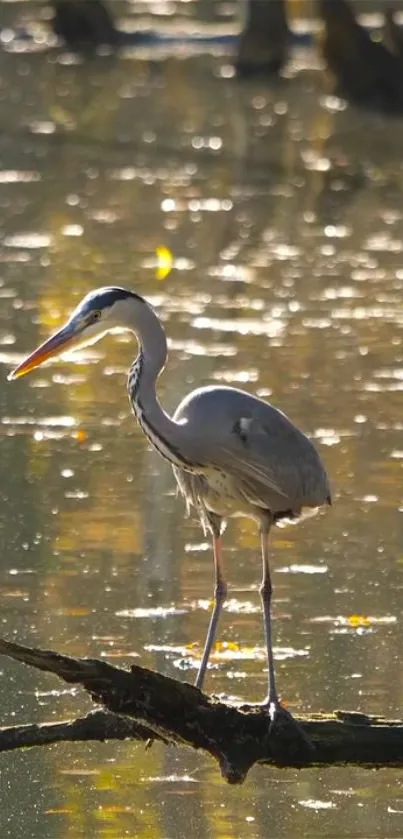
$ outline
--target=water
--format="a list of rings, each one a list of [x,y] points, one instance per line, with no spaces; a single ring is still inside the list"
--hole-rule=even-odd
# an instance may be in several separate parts
[[[135,661],[181,679],[193,679],[207,626],[213,574],[210,547],[196,521],[186,519],[169,468],[150,448],[130,415],[124,379],[135,348],[127,338],[112,336],[76,358],[50,365],[14,385],[6,382],[7,371],[63,320],[85,291],[109,283],[127,286],[147,296],[162,318],[170,340],[170,361],[158,387],[162,403],[171,411],[192,386],[214,382],[234,384],[272,399],[316,440],[333,482],[334,507],[297,528],[277,530],[272,540],[275,595],[275,640],[279,688],[291,711],[348,709],[401,717],[403,685],[400,670],[403,583],[401,461],[403,457],[402,428],[402,124],[343,108],[324,89],[313,55],[297,54],[285,82],[242,87],[232,80],[226,54],[153,61],[151,56],[76,62],[49,49],[2,53],[0,104],[0,271],[1,451],[1,635],[79,656],[102,656],[122,667]],[[63,745],[1,755],[1,836],[49,839],[61,837],[235,837],[401,837],[403,795],[397,770],[367,771],[355,768],[295,771],[255,768],[242,788],[228,788],[207,756],[155,745],[151,750],[129,743]],[[258,591],[260,572],[258,535],[252,522],[240,519],[229,525],[225,539],[230,595],[205,689],[250,701],[263,699],[267,682]],[[75,717],[91,708],[90,699],[53,678],[2,659],[2,725]],[[174,254],[174,270],[163,280],[158,279],[156,249],[163,244]],[[15,19],[14,4],[4,4],[2,25]]]

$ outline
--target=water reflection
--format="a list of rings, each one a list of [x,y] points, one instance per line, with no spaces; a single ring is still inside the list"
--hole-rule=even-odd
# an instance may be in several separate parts
[[[169,366],[160,383],[161,401],[171,411],[190,388],[213,381],[233,383],[272,399],[317,440],[333,482],[335,503],[330,514],[276,534],[273,544],[275,591],[275,635],[280,690],[292,710],[351,708],[400,716],[403,684],[399,672],[402,585],[401,404],[402,247],[400,198],[402,126],[343,108],[322,95],[310,57],[295,59],[304,72],[272,88],[236,86],[225,78],[227,57],[166,60],[158,69],[124,55],[114,63],[66,64],[51,54],[3,55],[0,103],[1,261],[0,359],[4,370],[1,398],[2,499],[0,589],[3,634],[80,655],[103,655],[122,665],[135,659],[179,678],[192,678],[207,624],[212,572],[211,553],[196,522],[184,519],[169,467],[151,452],[132,419],[125,396],[125,375],[135,349],[127,339],[113,337],[76,362],[54,364],[12,386],[4,381],[9,368],[62,320],[85,291],[110,282],[131,286],[152,300],[171,338]],[[371,773],[349,768],[298,773],[256,769],[242,790],[225,789],[210,761],[189,752],[111,743],[90,746],[61,746],[2,757],[5,785],[0,824],[4,836],[190,836],[211,837],[398,836],[403,806],[398,776],[391,770]],[[253,523],[238,519],[230,524],[225,538],[230,597],[221,625],[220,642],[206,685],[211,691],[249,700],[261,699],[266,686],[257,585],[261,570]],[[54,679],[6,661],[2,665],[2,724],[68,717],[91,707],[81,692],[61,690]],[[162,283],[155,278],[156,248],[163,243],[175,256],[175,269]]]

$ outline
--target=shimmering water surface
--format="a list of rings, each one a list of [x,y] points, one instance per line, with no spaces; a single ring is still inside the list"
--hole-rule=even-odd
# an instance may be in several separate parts
[[[2,48],[0,74],[0,196],[1,526],[0,579],[1,635],[79,656],[102,656],[122,666],[134,660],[180,679],[193,679],[207,625],[213,575],[210,549],[196,521],[185,519],[169,466],[153,453],[132,418],[125,393],[125,375],[136,348],[124,336],[113,336],[75,358],[50,365],[14,385],[6,382],[7,371],[63,320],[85,291],[110,283],[131,287],[152,301],[169,334],[170,358],[158,390],[169,411],[195,385],[222,381],[271,398],[317,441],[332,480],[334,508],[296,528],[277,530],[273,539],[275,637],[279,685],[286,703],[296,711],[348,708],[395,716],[402,715],[401,616],[403,597],[403,502],[401,485],[403,449],[403,295],[403,123],[356,112],[328,95],[313,54],[295,54],[283,82],[243,86],[233,81],[229,56],[217,48],[206,55],[130,53],[83,62],[42,43]],[[155,745],[151,750],[129,743],[63,745],[1,755],[1,837],[153,837],[157,839],[301,837],[394,837],[403,836],[403,795],[400,772],[343,768],[295,772],[256,767],[242,788],[228,788],[206,756]],[[225,539],[230,595],[205,688],[239,699],[258,700],[265,696],[266,676],[258,587],[260,571],[258,535],[252,522],[240,519],[229,525]],[[3,659],[1,663],[1,724],[69,718],[92,707],[84,692],[64,688],[57,680]],[[133,17],[155,11],[154,24],[211,16],[213,4],[133,4]],[[1,25],[35,24],[35,4],[1,3]],[[156,249],[163,244],[174,254],[173,271],[158,280]],[[216,19],[230,25],[233,4],[216,3]]]

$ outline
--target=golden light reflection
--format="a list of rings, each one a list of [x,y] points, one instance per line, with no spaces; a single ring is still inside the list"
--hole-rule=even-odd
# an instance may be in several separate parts
[[[401,289],[401,127],[397,120],[391,132],[317,94],[310,85],[287,79],[283,88],[221,86],[196,64],[169,60],[154,75],[145,59],[64,63],[41,54],[40,61],[4,62],[3,108],[9,106],[11,143],[5,142],[0,180],[7,215],[1,256],[4,266],[0,288],[4,336],[0,360],[6,370],[64,321],[83,294],[99,285],[122,284],[148,297],[161,315],[169,338],[170,359],[159,385],[160,401],[170,412],[193,386],[222,382],[262,394],[288,413],[318,444],[331,474],[335,500],[332,511],[291,531],[272,530],[271,549],[274,589],[274,632],[281,690],[301,708],[359,707],[387,714],[401,707],[402,680],[399,674],[402,552]],[[132,660],[192,681],[208,624],[213,582],[211,544],[175,498],[171,471],[150,449],[129,413],[125,375],[137,348],[132,342],[111,337],[94,353],[68,358],[15,389],[4,388],[1,433],[3,477],[3,631],[35,637],[35,643],[128,665]],[[282,777],[259,768],[241,789],[225,788],[214,765],[189,751],[154,746],[149,751],[131,742],[54,747],[26,755],[10,778],[2,804],[5,821],[12,805],[21,820],[21,788],[26,779],[27,836],[38,826],[42,836],[166,837],[176,833],[231,839],[282,830],[294,835],[328,835],[334,790],[349,790],[337,815],[337,831],[348,833],[356,815],[348,796],[363,799],[362,822],[373,829],[375,812],[386,836],[396,831],[385,806],[396,780],[377,772],[363,782],[361,773],[343,768],[325,777],[314,770]],[[229,590],[206,690],[256,701],[264,697],[267,679],[258,587],[261,573],[258,532],[253,521],[233,521],[222,539]],[[55,683],[37,699],[38,674],[26,672],[23,691],[25,721],[73,716],[92,707],[81,691],[50,695]],[[3,683],[4,710],[16,710],[16,677]],[[22,120],[30,133],[29,142],[20,142]],[[17,584],[11,568],[30,575]],[[156,261],[167,282],[156,283]],[[156,241],[172,243],[157,254]]]

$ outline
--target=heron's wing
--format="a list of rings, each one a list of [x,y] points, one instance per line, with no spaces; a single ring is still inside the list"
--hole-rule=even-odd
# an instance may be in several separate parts
[[[302,495],[302,477],[298,462],[301,457],[301,440],[311,447],[309,441],[284,418],[284,423],[271,427],[263,424],[255,418],[240,417],[231,429],[224,434],[218,430],[215,441],[209,440],[209,466],[230,473],[234,480],[240,493],[251,502],[259,506],[269,506],[277,499],[279,506],[289,505],[292,501]]]
[[[217,429],[214,438],[209,437],[209,450],[208,465],[231,476],[237,493],[256,506],[269,509],[273,512],[283,512],[290,509],[297,511],[304,507],[317,507],[325,503],[330,494],[327,476],[318,453],[308,438],[291,423],[286,416],[277,411],[267,421],[254,417],[240,417],[232,427],[224,430]]]

